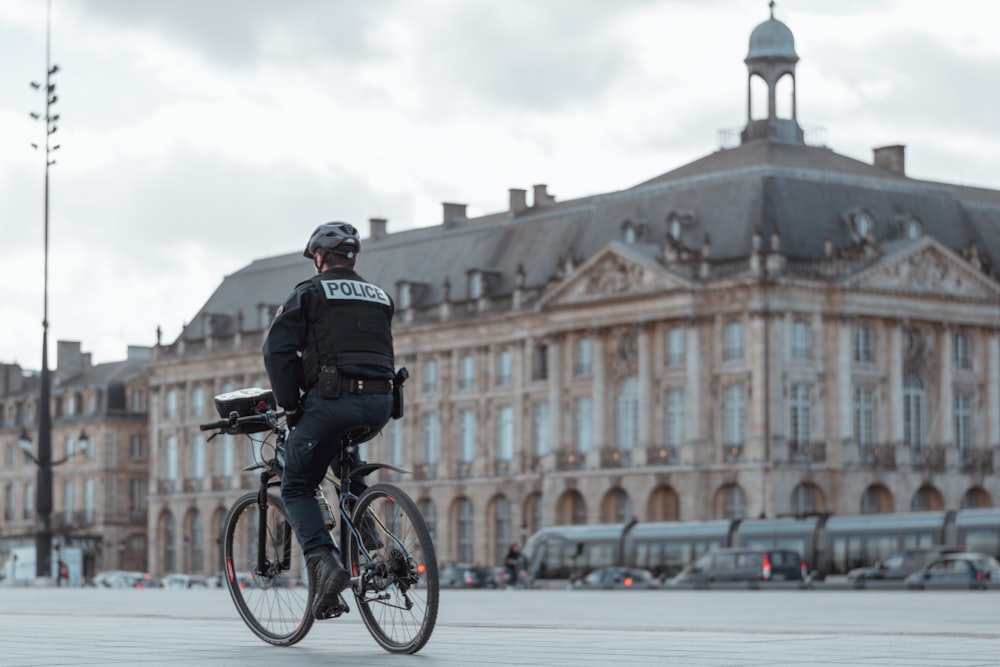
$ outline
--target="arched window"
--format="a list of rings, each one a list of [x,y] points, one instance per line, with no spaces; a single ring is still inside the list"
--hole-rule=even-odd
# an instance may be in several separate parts
[[[539,492],[533,492],[526,499],[523,514],[527,536],[530,536],[543,527],[543,515],[542,494]]]
[[[421,498],[417,504],[422,515],[426,526],[432,538],[436,540],[437,514],[436,506],[432,499],[428,498]]]
[[[992,506],[989,495],[986,491],[979,487],[972,487],[964,495],[961,502],[961,509],[988,508]]]
[[[865,491],[862,497],[860,510],[862,514],[872,514],[889,513],[893,512],[893,499],[889,491],[883,486],[879,484],[875,484],[868,487]]]
[[[494,530],[494,553],[495,563],[502,564],[508,548],[513,541],[513,532],[510,501],[504,496],[497,496],[492,503]]]
[[[168,511],[161,517],[161,543],[163,546],[163,571],[168,573],[177,571],[176,556],[176,530],[174,516]]]
[[[203,522],[201,514],[198,510],[193,510],[189,519],[189,524],[190,564],[189,571],[193,573],[198,573],[203,571],[204,567],[204,535]]]
[[[737,484],[727,484],[720,488],[716,495],[716,516],[719,518],[731,519],[742,518],[745,513],[745,494],[741,487]]]
[[[793,491],[791,499],[792,512],[800,515],[811,514],[824,511],[825,504],[822,493],[816,485],[811,483],[806,482],[798,484]]]
[[[942,495],[937,489],[931,486],[922,486],[914,495],[911,501],[911,511],[935,511],[944,509],[944,504]]]
[[[626,492],[618,486],[606,492],[602,502],[602,522],[607,523],[625,523],[633,516],[631,500]]]
[[[680,517],[679,510],[679,500],[676,492],[668,486],[663,485],[655,487],[649,497],[647,509],[647,521],[653,522],[674,521],[678,521]]]
[[[566,490],[561,496],[557,504],[557,523],[562,524],[581,525],[586,523],[586,509],[584,500],[581,494],[575,489]]]
[[[474,561],[474,516],[472,502],[467,498],[463,497],[456,500],[455,519],[455,556],[458,561],[469,562]]]
[[[616,404],[616,422],[617,450],[622,451],[630,451],[636,448],[638,443],[639,400],[638,393],[638,379],[634,376],[629,376],[622,380],[618,388]]]

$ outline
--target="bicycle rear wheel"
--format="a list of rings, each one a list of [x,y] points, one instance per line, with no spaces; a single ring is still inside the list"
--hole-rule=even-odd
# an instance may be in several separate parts
[[[224,522],[223,543],[227,587],[242,619],[257,636],[268,643],[279,646],[291,646],[306,636],[314,621],[310,608],[304,557],[294,533],[282,500],[276,495],[268,494],[267,506],[262,521],[257,492],[250,492],[239,498],[229,511]],[[259,565],[258,554],[261,536],[264,546],[263,569]]]
[[[375,484],[361,494],[353,510],[352,523],[359,528],[366,513],[378,547],[369,550],[358,544],[358,536],[352,532],[348,552],[351,572],[355,577],[354,591],[362,619],[373,637],[383,648],[392,653],[416,653],[427,643],[433,631],[437,617],[439,598],[439,584],[436,557],[431,537],[423,517],[414,502],[399,488],[389,484]],[[371,544],[374,540],[364,539]]]

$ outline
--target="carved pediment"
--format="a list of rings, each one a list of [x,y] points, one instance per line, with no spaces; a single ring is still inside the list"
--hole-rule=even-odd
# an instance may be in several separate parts
[[[873,290],[934,295],[953,298],[994,299],[1000,296],[1000,284],[976,269],[960,256],[933,239],[925,238],[907,249],[895,254],[885,256],[882,260],[845,281],[846,286]]]
[[[541,306],[567,305],[607,300],[636,295],[660,293],[692,287],[688,281],[668,270],[653,259],[625,252],[615,243],[599,252],[568,275],[541,301]]]

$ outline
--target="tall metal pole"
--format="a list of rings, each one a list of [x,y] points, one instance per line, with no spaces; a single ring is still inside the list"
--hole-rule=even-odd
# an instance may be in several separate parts
[[[50,137],[57,129],[55,122],[59,117],[51,114],[51,107],[57,100],[52,76],[58,71],[58,66],[51,65],[50,45],[51,41],[51,0],[47,7],[46,46],[46,75],[44,92],[46,97],[45,116],[46,131],[45,144],[44,230],[43,330],[39,414],[39,437],[37,459],[36,538],[36,577],[43,578],[52,576],[52,457],[51,386],[51,376],[48,364],[48,324],[49,226],[49,169],[55,162],[50,156],[59,146],[51,146]],[[32,87],[39,88],[38,84],[32,83]]]

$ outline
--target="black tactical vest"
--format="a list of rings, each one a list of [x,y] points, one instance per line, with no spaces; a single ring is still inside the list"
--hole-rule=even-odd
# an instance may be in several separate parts
[[[365,281],[353,272],[345,276],[331,277],[317,276],[311,279],[318,293],[311,299],[310,318],[311,323],[303,356],[304,377],[307,388],[312,387],[318,379],[319,369],[323,367],[367,366],[384,371],[389,378],[394,371],[393,344],[391,330],[392,304],[387,294],[378,287]]]

